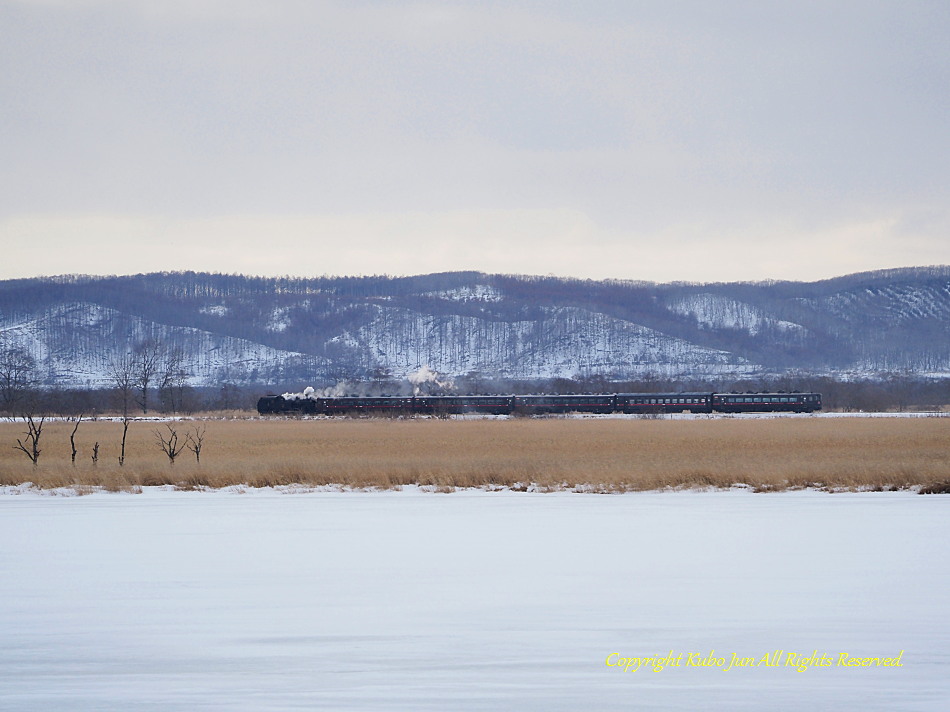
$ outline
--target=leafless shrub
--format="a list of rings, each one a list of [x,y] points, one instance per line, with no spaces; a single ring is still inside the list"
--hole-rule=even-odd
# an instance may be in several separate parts
[[[157,429],[153,433],[157,443],[168,459],[170,464],[174,464],[176,458],[186,446],[187,440],[180,442],[177,432],[170,424],[166,423],[167,434]]]
[[[73,429],[70,434],[71,456],[71,462],[75,465],[77,450],[75,443],[75,436],[78,430],[80,424],[83,418],[83,414],[81,414],[77,417],[75,425]]]
[[[194,425],[192,431],[186,435],[186,447],[194,453],[196,459],[196,463],[200,463],[200,456],[206,433],[206,426],[202,426]]]
[[[23,417],[28,426],[28,430],[25,434],[26,444],[19,438],[17,438],[17,445],[13,448],[20,450],[29,457],[34,467],[37,465],[39,456],[41,452],[39,445],[43,427],[45,420],[45,416],[36,421],[32,415],[27,415]]]
[[[125,414],[122,421],[123,427],[120,454],[118,458],[118,462],[120,467],[124,466],[126,457],[126,444],[130,421],[130,417],[126,414]]]

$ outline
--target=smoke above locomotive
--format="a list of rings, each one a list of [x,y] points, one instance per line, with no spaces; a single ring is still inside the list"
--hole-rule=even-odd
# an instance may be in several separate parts
[[[403,381],[388,381],[385,386],[387,396],[443,395],[455,392],[455,383],[451,378],[424,365],[414,372],[408,374]],[[298,392],[283,393],[281,397],[289,401],[311,400],[322,398],[337,398],[349,396],[379,396],[380,386],[372,383],[347,381],[343,380],[332,386],[320,389],[309,386]]]

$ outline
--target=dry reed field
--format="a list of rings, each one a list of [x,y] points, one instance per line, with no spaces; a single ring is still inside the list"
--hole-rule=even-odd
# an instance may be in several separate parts
[[[811,419],[779,418],[758,420],[718,419],[701,420],[573,419],[447,420],[258,419],[181,421],[170,424],[182,439],[197,426],[207,429],[199,465],[191,451],[183,450],[172,465],[159,446],[155,433],[169,434],[164,422],[135,421],[130,424],[125,465],[117,464],[122,423],[107,421],[83,421],[76,434],[77,460],[71,464],[69,437],[75,423],[48,420],[42,428],[38,465],[14,447],[28,429],[24,422],[0,422],[0,486],[31,482],[42,488],[67,487],[133,491],[142,486],[167,484],[183,488],[293,485],[391,488],[412,483],[445,491],[458,487],[503,487],[606,492],[686,487],[728,487],[740,483],[762,491],[810,486],[830,489],[936,487],[950,480],[950,418],[831,418]],[[95,441],[100,443],[98,464],[90,460]]]

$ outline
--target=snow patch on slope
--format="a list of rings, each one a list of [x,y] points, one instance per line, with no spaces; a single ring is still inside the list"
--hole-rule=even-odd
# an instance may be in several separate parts
[[[424,293],[424,296],[429,296],[436,297],[452,301],[463,302],[477,301],[486,302],[498,302],[504,299],[503,293],[494,287],[487,285],[473,285],[460,287],[456,289],[431,292]]]
[[[229,313],[229,308],[224,305],[205,305],[198,309],[199,313],[212,316],[223,317]]]
[[[695,318],[700,325],[712,329],[734,329],[746,331],[754,335],[767,328],[804,334],[807,330],[799,324],[767,317],[757,308],[749,304],[715,294],[704,293],[680,297],[670,302],[668,306],[672,312]]]

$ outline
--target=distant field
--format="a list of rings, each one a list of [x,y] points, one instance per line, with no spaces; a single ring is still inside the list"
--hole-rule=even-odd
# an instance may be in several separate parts
[[[20,422],[0,422],[0,486],[32,482],[43,488],[100,486],[112,490],[132,490],[141,486],[171,484],[184,488],[299,484],[390,488],[411,483],[443,489],[492,486],[619,491],[702,486],[725,487],[740,483],[764,490],[812,486],[827,488],[905,488],[950,482],[950,418],[777,418],[758,420],[541,419],[483,420],[209,420],[172,423],[181,438],[196,425],[207,428],[200,466],[186,449],[171,466],[157,444],[155,432],[168,433],[164,423],[137,420],[130,425],[125,467],[117,465],[122,423],[99,421],[82,422],[76,435],[77,465],[70,464],[69,436],[73,423],[46,422],[40,440],[41,453],[37,468],[15,446],[27,428]],[[94,442],[100,445],[98,465],[90,461]]]

